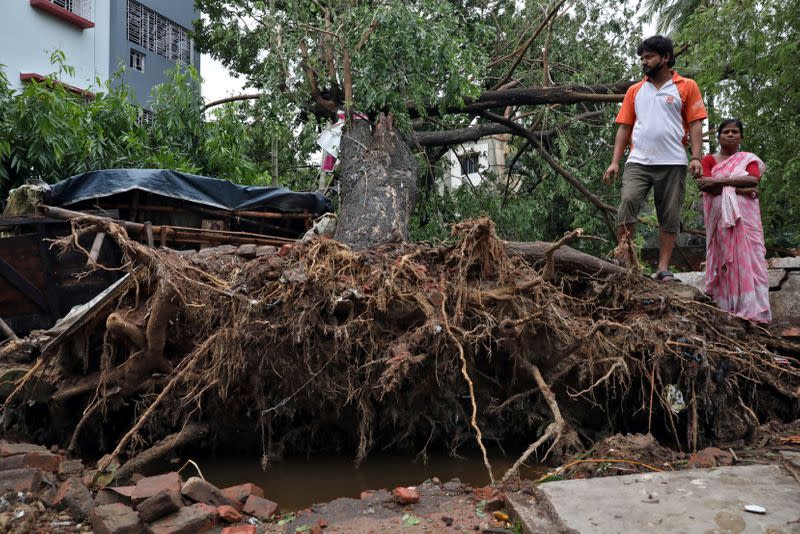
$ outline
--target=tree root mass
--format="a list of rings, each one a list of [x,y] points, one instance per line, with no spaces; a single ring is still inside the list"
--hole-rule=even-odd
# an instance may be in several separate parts
[[[768,421],[790,422],[800,416],[800,346],[771,336],[766,330],[720,311],[703,296],[680,284],[660,284],[630,271],[592,276],[553,262],[551,249],[545,262],[533,264],[510,252],[487,219],[456,224],[452,244],[444,246],[395,243],[357,251],[326,238],[296,245],[285,255],[275,254],[248,260],[233,255],[182,256],[168,249],[150,249],[128,238],[123,228],[109,222],[80,218],[60,246],[74,246],[80,234],[103,231],[120,245],[133,279],[115,305],[76,334],[84,343],[63,343],[59,355],[43,354],[36,373],[27,373],[25,380],[46,382],[55,389],[48,404],[25,403],[26,386],[4,407],[4,426],[28,437],[69,444],[71,451],[113,452],[123,462],[155,445],[186,427],[203,428],[203,432],[188,433],[220,449],[260,450],[266,463],[286,453],[348,451],[360,462],[373,450],[401,450],[424,454],[431,446],[456,453],[465,448],[498,444],[508,450],[527,450],[504,479],[510,477],[531,454],[557,461],[614,433],[649,433],[683,452],[712,444],[747,441]],[[21,355],[5,349],[2,359],[15,362]]]

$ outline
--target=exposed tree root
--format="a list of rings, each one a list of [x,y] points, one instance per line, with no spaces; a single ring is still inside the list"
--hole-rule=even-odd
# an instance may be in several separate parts
[[[262,451],[266,462],[286,452],[353,451],[358,463],[373,450],[401,449],[425,456],[432,447],[447,448],[454,454],[475,442],[490,473],[488,442],[525,452],[503,478],[511,478],[532,454],[554,461],[614,432],[648,432],[683,449],[752,438],[766,421],[792,421],[800,416],[800,346],[721,311],[682,284],[665,285],[566,247],[570,233],[558,243],[511,244],[498,240],[488,219],[455,224],[451,246],[394,243],[357,251],[327,238],[296,244],[287,255],[275,254],[248,260],[229,254],[182,256],[167,249],[151,249],[129,239],[122,228],[99,218],[73,220],[73,235],[101,231],[119,244],[132,277],[128,289],[78,335],[91,342],[63,344],[59,358],[41,358],[6,402],[5,422],[85,452],[96,446],[99,431],[117,444],[106,460],[131,458],[189,424],[208,425],[207,441],[221,447]],[[27,390],[41,380],[57,389],[47,409],[33,407],[51,417],[38,428],[29,428]],[[0,363],[37,358],[38,344],[28,339],[2,351]],[[72,235],[58,244],[75,246]]]

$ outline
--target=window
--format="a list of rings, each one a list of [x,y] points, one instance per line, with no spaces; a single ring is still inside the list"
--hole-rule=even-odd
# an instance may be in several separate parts
[[[133,0],[128,0],[128,14],[127,27],[128,41],[158,54],[170,60],[175,61],[184,66],[188,66],[192,63],[193,49],[192,43],[187,30],[159,14]]]
[[[132,69],[140,72],[144,72],[145,54],[136,50],[132,49],[130,51],[130,56],[129,67]]]
[[[479,172],[479,154],[475,153],[468,153],[458,157],[461,169],[461,175],[467,175]]]
[[[154,119],[154,115],[152,111],[144,108],[138,108],[137,123],[141,126],[147,126],[152,124]]]
[[[52,4],[65,9],[75,14],[88,20],[91,20],[91,0],[49,0]]]

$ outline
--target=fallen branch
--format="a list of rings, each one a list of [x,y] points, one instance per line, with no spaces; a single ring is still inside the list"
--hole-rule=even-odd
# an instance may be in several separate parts
[[[115,481],[127,481],[133,473],[141,472],[143,468],[155,461],[164,457],[176,449],[190,443],[200,440],[208,434],[209,428],[207,424],[203,423],[190,423],[185,426],[178,432],[167,436],[159,442],[125,462],[115,471]]]

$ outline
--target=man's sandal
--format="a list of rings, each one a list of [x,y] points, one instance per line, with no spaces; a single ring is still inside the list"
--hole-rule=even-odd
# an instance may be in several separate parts
[[[661,271],[654,274],[653,277],[655,280],[663,282],[671,282],[676,281],[675,275],[669,271]]]

